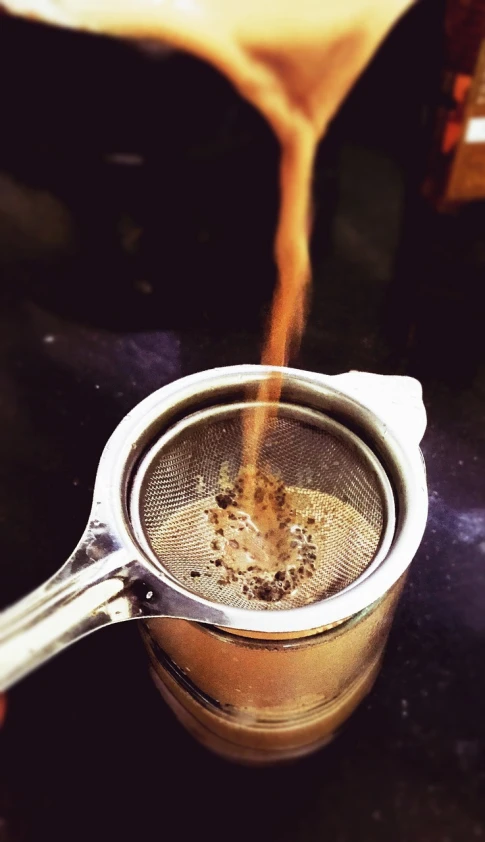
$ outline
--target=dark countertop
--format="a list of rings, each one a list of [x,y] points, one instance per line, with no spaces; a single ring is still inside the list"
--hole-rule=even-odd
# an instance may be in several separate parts
[[[360,86],[321,152],[316,180],[317,216],[314,240],[314,294],[308,328],[297,365],[333,374],[350,368],[417,375],[423,384],[429,424],[423,446],[429,474],[430,516],[425,537],[411,570],[376,687],[335,742],[317,755],[280,769],[252,770],[226,764],[199,747],[177,724],[151,684],[136,624],[114,626],[87,638],[24,681],[10,693],[7,723],[0,737],[0,842],[165,838],[178,823],[183,836],[240,838],[346,842],[466,842],[485,837],[485,722],[482,693],[485,689],[485,362],[481,287],[485,270],[485,210],[479,206],[447,219],[436,218],[416,197],[414,150],[423,142],[414,104],[421,70],[415,51],[415,76],[397,83],[401,129],[361,117],[379,113],[380,78],[408,55],[410,33],[403,29]],[[197,112],[198,90],[176,140],[159,127],[171,165],[148,143],[141,168],[109,164],[84,141],[74,153],[66,140],[61,153],[43,123],[29,149],[11,121],[0,148],[0,262],[2,281],[0,320],[0,521],[2,529],[1,604],[10,603],[54,571],[74,547],[87,518],[98,457],[113,427],[141,397],[179,376],[219,364],[258,361],[262,319],[272,284],[271,249],[277,160],[274,143],[256,116],[221,82],[186,60],[170,71],[190,89],[200,79],[205,107]],[[116,146],[103,139],[103,150],[132,153],[137,142]],[[21,26],[14,38],[39,38]],[[252,195],[259,196],[254,213],[246,212]],[[143,61],[123,53],[120,64]],[[138,228],[143,230],[139,247],[132,247]],[[82,38],[65,50],[84,49]]]

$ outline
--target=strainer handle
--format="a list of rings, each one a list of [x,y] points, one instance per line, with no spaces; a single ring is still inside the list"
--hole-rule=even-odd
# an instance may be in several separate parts
[[[124,569],[128,560],[124,550],[117,550],[101,560],[89,564],[76,573],[66,574],[63,570],[13,606],[0,614],[0,692],[5,690],[70,644],[97,628],[119,620],[128,619],[132,616],[131,604],[126,592]]]

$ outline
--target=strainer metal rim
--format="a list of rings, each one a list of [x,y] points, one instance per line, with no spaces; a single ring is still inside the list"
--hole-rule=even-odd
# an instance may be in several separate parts
[[[141,561],[155,587],[160,582],[159,596],[137,610],[137,617],[169,616],[252,632],[290,633],[309,630],[332,624],[366,609],[382,597],[406,572],[421,542],[427,518],[428,498],[425,467],[419,444],[426,425],[426,415],[422,401],[419,383],[413,379],[354,373],[333,376],[290,368],[246,364],[211,369],[177,379],[149,395],[132,409],[114,431],[103,452],[96,479],[91,519],[93,525],[104,525],[115,544],[124,547],[130,558]],[[134,540],[127,510],[129,480],[141,452],[154,437],[183,412],[211,403],[231,400],[231,396],[252,393],[264,382],[276,376],[281,377],[284,399],[297,404],[315,407],[340,418],[362,434],[379,456],[391,480],[398,504],[395,537],[386,558],[364,579],[344,593],[338,593],[319,603],[278,611],[253,611],[218,606],[192,594],[160,571]],[[377,401],[369,381],[384,384],[382,400]],[[356,394],[355,377],[360,378],[361,389]],[[397,380],[402,394],[396,396]]]
[[[352,431],[336,420],[322,412],[303,406],[281,402],[245,401],[207,407],[188,414],[167,429],[147,450],[141,458],[136,468],[132,479],[128,505],[130,520],[136,540],[155,565],[175,583],[198,599],[203,598],[179,581],[163,563],[154,551],[145,533],[141,517],[142,505],[141,501],[147,476],[154,463],[165,448],[195,425],[207,423],[263,407],[276,410],[280,418],[294,418],[330,433],[357,451],[364,459],[377,482],[383,507],[383,526],[376,552],[371,561],[359,576],[333,596],[343,594],[355,587],[375,570],[386,556],[392,543],[396,525],[395,504],[393,490],[383,466],[367,444]],[[204,598],[204,601],[218,607],[222,605],[230,610],[234,607]],[[313,600],[312,605],[320,605],[332,597]],[[256,612],[249,606],[238,610]],[[292,611],[297,610],[296,606],[287,608]]]

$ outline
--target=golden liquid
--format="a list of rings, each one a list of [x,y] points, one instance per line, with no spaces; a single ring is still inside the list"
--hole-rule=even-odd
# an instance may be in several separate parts
[[[292,350],[297,347],[304,327],[306,293],[310,278],[309,247],[311,176],[317,144],[342,101],[388,31],[413,0],[227,0],[54,0],[3,0],[6,8],[18,13],[47,20],[61,25],[122,37],[159,41],[191,53],[211,63],[230,79],[243,96],[261,112],[276,133],[281,145],[280,185],[281,199],[275,246],[278,279],[262,359],[264,363],[277,366],[286,365]],[[252,435],[246,454],[246,464],[257,465],[259,443],[268,418],[264,409],[256,421],[256,436]],[[276,375],[272,382],[262,386],[259,397],[277,400],[280,392],[279,379]]]

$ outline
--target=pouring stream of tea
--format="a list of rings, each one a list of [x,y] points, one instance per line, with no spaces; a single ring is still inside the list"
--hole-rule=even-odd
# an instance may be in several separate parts
[[[278,366],[286,365],[291,351],[298,346],[304,325],[306,296],[311,273],[309,251],[311,182],[316,147],[326,128],[349,90],[392,25],[410,4],[411,0],[285,0],[112,0],[3,0],[4,6],[15,12],[69,27],[129,38],[156,40],[191,53],[211,63],[230,79],[242,95],[260,111],[275,131],[281,145],[280,182],[281,197],[275,248],[278,277],[262,357],[262,363]],[[259,413],[250,415],[245,435],[244,465],[257,466],[263,434],[268,422],[268,410],[264,408]],[[260,387],[258,399],[276,402],[280,395],[280,380],[276,375]]]
[[[309,248],[311,177],[317,143],[349,90],[390,28],[412,1],[406,0],[286,0],[110,0],[3,0],[3,5],[14,12],[47,20],[60,25],[124,37],[155,40],[192,53],[213,64],[230,79],[243,96],[258,108],[273,128],[281,144],[280,184],[281,198],[275,249],[278,277],[262,358],[263,363],[279,366],[287,363],[291,350],[298,346],[304,324],[306,291],[310,278]],[[275,381],[262,387],[261,397],[279,398],[279,384]],[[258,423],[262,430],[266,420],[263,414]]]

